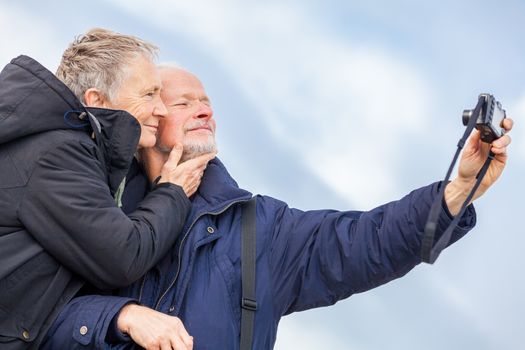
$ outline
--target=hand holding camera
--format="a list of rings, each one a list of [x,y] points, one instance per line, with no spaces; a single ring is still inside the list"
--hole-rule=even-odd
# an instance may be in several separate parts
[[[463,124],[467,127],[463,136],[458,143],[458,147],[444,181],[447,185],[442,187],[432,205],[426,225],[422,243],[421,257],[424,262],[434,263],[440,253],[449,243],[453,231],[467,207],[471,202],[482,195],[500,176],[505,166],[507,158],[507,146],[511,143],[511,139],[506,133],[512,129],[513,125],[512,119],[506,118],[506,113],[499,102],[490,94],[481,94],[478,99],[478,103],[473,110],[464,110],[463,115]],[[434,245],[434,237],[442,199],[444,199],[450,213],[455,217],[438,241]],[[461,157],[457,176],[452,182],[448,183],[454,165],[469,135],[469,139]]]
[[[497,179],[501,174],[505,166],[507,158],[507,147],[511,142],[511,138],[507,133],[513,128],[513,120],[506,117],[506,113],[499,102],[491,94],[481,94],[479,97],[481,104],[480,112],[476,119],[475,126],[477,130],[474,130],[464,150],[460,161],[457,178],[452,182],[456,182],[453,186],[468,192],[476,181],[478,173],[486,160],[490,155],[493,159],[478,189],[471,200],[474,200],[480,197]],[[452,196],[445,193],[445,199],[452,214],[458,213],[459,209],[456,201],[446,201]],[[475,117],[472,110],[465,110],[463,113],[463,124],[467,125],[471,117]]]

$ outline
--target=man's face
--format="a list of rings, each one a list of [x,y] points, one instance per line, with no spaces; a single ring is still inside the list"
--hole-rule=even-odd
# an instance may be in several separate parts
[[[209,99],[200,81],[192,74],[181,69],[169,68],[160,69],[162,81],[161,97],[167,108],[168,112],[167,116],[161,120],[159,125],[158,144],[160,149],[167,152],[171,150],[176,142],[182,143],[183,149],[182,162],[202,154],[216,150],[215,137],[215,131],[216,125]]]
[[[160,97],[161,82],[159,73],[155,65],[149,60],[142,56],[138,56],[130,61],[130,64],[126,67],[127,71],[126,77],[123,81],[114,101],[108,102],[107,106],[108,108],[125,110],[135,117],[141,126],[141,132],[138,147],[153,147],[156,143],[156,137],[159,123],[159,119],[163,118],[167,112],[165,107]]]

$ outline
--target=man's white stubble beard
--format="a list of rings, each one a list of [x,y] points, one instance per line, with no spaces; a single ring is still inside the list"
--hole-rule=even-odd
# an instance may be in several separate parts
[[[217,150],[215,135],[209,135],[206,141],[198,142],[183,142],[183,153],[180,162],[184,162],[191,159],[195,158],[206,153],[209,153]],[[168,147],[164,145],[158,140],[156,147],[163,153],[170,153],[172,148]]]

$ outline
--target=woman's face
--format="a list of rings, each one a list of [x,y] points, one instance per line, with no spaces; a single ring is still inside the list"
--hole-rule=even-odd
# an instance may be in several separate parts
[[[160,97],[161,81],[159,74],[155,65],[149,60],[141,55],[131,60],[130,64],[126,67],[127,73],[115,98],[115,101],[108,102],[106,106],[108,108],[125,110],[136,118],[141,127],[141,134],[138,145],[139,148],[146,147],[153,147],[156,142],[156,137],[159,123],[159,119],[166,116],[167,110]]]

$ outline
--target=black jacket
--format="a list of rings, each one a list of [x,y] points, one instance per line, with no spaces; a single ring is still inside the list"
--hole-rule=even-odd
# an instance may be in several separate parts
[[[118,207],[114,197],[128,170],[140,136],[140,126],[134,118],[124,111],[85,108],[68,88],[40,64],[29,57],[20,56],[7,65],[0,74],[0,349],[36,349],[45,332],[60,310],[79,290],[85,282],[103,289],[128,285],[143,275],[168,251],[182,228],[190,203],[180,187],[170,184],[156,187],[128,217]],[[81,112],[92,113],[89,118]]]

